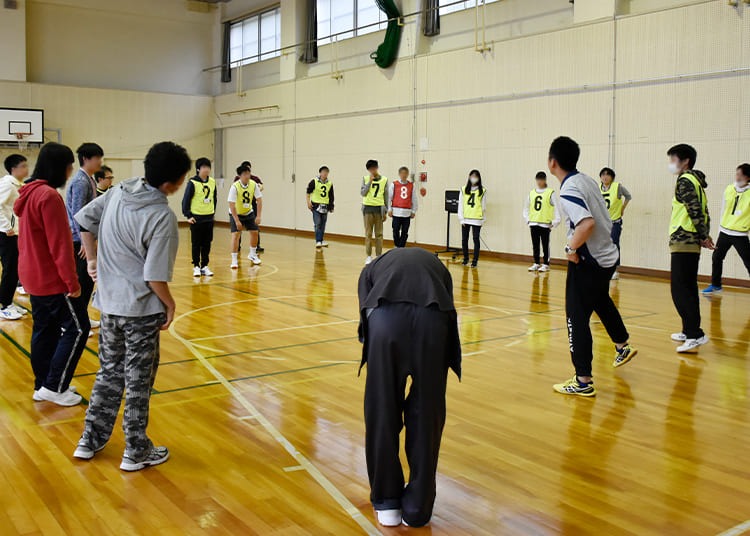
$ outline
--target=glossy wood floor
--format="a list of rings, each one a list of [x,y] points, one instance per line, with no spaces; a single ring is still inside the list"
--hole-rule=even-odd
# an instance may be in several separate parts
[[[0,533],[28,535],[186,535],[426,534],[443,535],[715,535],[750,519],[750,410],[749,389],[750,293],[730,290],[713,301],[702,298],[704,325],[713,341],[693,357],[678,357],[668,335],[679,327],[666,282],[625,276],[611,288],[640,354],[620,370],[611,369],[613,350],[601,325],[594,325],[597,399],[574,399],[553,393],[551,385],[572,375],[563,314],[564,272],[558,267],[546,275],[531,275],[523,265],[482,260],[476,271],[451,263],[464,347],[464,380],[449,379],[447,420],[439,468],[437,503],[431,526],[421,529],[381,529],[375,521],[369,503],[363,444],[362,400],[365,376],[356,377],[361,345],[356,340],[356,283],[364,258],[362,246],[337,242],[318,254],[311,240],[264,233],[264,265],[232,272],[228,267],[229,230],[217,229],[213,250],[214,279],[193,280],[188,259],[188,236],[184,230],[174,288],[180,317],[162,339],[162,361],[151,405],[150,437],[172,450],[167,464],[130,475],[117,469],[124,445],[120,424],[108,446],[88,463],[70,457],[82,429],[85,407],[65,408],[31,401],[32,379],[28,356],[32,320],[0,323]],[[97,366],[96,341],[92,338],[73,381],[85,397],[89,396]]]

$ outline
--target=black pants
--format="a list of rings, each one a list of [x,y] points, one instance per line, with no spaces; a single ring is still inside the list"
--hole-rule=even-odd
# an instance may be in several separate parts
[[[734,247],[742,260],[750,275],[750,239],[746,236],[741,237],[728,235],[720,232],[712,258],[712,285],[716,287],[722,287],[723,262],[729,250]]]
[[[4,233],[0,232],[0,262],[2,266],[2,275],[0,279],[0,309],[3,309],[13,303],[14,296],[18,283],[18,240],[17,236],[8,236]]]
[[[695,339],[703,337],[704,333],[700,326],[701,320],[698,285],[697,281],[700,253],[692,253],[672,252],[671,257],[671,293],[673,302],[682,320],[682,331],[688,339]]]
[[[479,258],[480,246],[480,236],[481,226],[465,224],[466,225],[462,225],[462,245],[464,262],[468,262],[469,259],[468,242],[470,231],[473,235],[473,244],[474,248],[473,255],[473,262],[477,263]]]
[[[550,261],[549,248],[550,235],[551,229],[535,225],[531,225],[530,230],[533,250],[534,264],[540,264],[540,244],[543,251],[543,264],[548,265]]]
[[[410,526],[417,527],[427,524],[431,518],[436,492],[436,474],[441,438],[446,416],[446,389],[450,324],[450,315],[433,308],[425,308],[407,303],[385,303],[373,311],[369,318],[365,344],[367,348],[367,376],[365,392],[366,455],[372,502],[375,510],[402,509],[404,519]],[[399,435],[404,424],[406,429],[405,449],[411,475],[408,484],[404,489],[404,476],[399,457]],[[406,382],[410,375],[412,380],[409,394],[405,397]]]
[[[612,222],[612,226],[611,237],[614,243],[618,249],[618,253],[620,250],[620,241],[622,232],[623,224],[622,219]],[[620,264],[620,260],[618,255],[618,259],[617,266],[621,265]]]
[[[47,296],[31,296],[33,327],[31,343],[31,363],[35,378],[35,391],[43,386],[53,391],[61,393],[67,390],[87,341],[90,325],[87,312],[87,303],[81,298],[70,298],[59,294]]]
[[[205,222],[197,222],[191,225],[192,262],[194,266],[201,268],[208,266],[211,243],[213,239],[213,235],[214,221],[207,221]]]
[[[405,247],[407,242],[411,219],[410,217],[403,217],[393,216],[392,220],[393,238],[395,247]]]
[[[628,341],[629,336],[619,312],[609,294],[610,280],[616,267],[602,268],[581,261],[577,265],[569,261],[566,285],[566,311],[571,355],[576,374],[580,376],[592,376],[593,344],[590,323],[591,313],[596,312],[613,342],[624,343]]]
[[[76,258],[76,269],[80,286],[81,286],[81,294],[80,298],[87,308],[94,289],[94,282],[89,275],[88,272],[87,260],[80,257],[79,253],[82,247],[82,243],[74,242],[74,250]]]

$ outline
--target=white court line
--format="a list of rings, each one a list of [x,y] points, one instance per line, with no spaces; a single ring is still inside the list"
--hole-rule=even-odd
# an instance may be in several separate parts
[[[488,352],[485,350],[481,351],[479,351],[468,353],[466,353],[462,354],[462,357],[466,357],[475,355],[482,354]]]
[[[213,336],[190,339],[191,344],[196,342],[194,341],[200,341],[245,336],[270,333],[289,331],[299,329],[303,329],[328,326],[358,322],[359,318],[354,320],[347,320],[331,322],[297,326],[256,331]]]
[[[258,411],[256,407],[243,396],[237,388],[233,385],[186,339],[180,336],[175,329],[177,321],[199,310],[197,309],[176,317],[169,329],[170,334],[185,345],[202,365],[210,372],[249,413],[248,417],[254,417],[263,427],[308,473],[344,510],[369,536],[377,536],[381,534],[375,527],[343,494],[328,478],[291,444],[267,418]],[[218,304],[202,308],[205,309],[232,304],[233,303]]]
[[[750,529],[750,520],[744,522],[718,534],[717,536],[735,536],[746,533]]]
[[[628,328],[634,328],[653,331],[659,331],[665,333],[665,337],[669,332],[669,331],[662,328],[657,328],[646,326],[635,325],[628,323]],[[716,340],[729,342],[736,343],[744,343],[748,341],[745,341],[734,339],[715,337],[709,335],[709,340]]]
[[[510,347],[514,346],[523,342],[523,340],[524,339],[520,338],[515,341],[512,342],[505,345],[505,347]]]
[[[361,360],[324,360],[320,362],[322,363],[329,364],[339,364],[356,363],[360,361]]]

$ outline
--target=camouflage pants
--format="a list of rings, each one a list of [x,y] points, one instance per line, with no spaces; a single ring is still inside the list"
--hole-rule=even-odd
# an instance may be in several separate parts
[[[124,390],[125,394],[125,407],[123,417],[123,428],[126,440],[125,455],[135,460],[142,460],[153,446],[146,433],[148,422],[150,397],[159,362],[159,328],[166,320],[165,313],[143,317],[124,317],[102,313],[99,342],[99,355],[100,363],[86,416],[83,437],[94,450],[102,447],[109,439],[116,421]]]

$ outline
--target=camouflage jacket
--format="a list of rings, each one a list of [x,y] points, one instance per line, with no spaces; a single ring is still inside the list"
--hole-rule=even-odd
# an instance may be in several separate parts
[[[695,227],[697,232],[691,232],[680,228],[670,235],[669,245],[671,252],[701,252],[701,241],[709,237],[710,225],[710,217],[707,206],[705,224],[699,195],[691,181],[684,177],[677,179],[675,190],[675,196],[678,202],[683,203]],[[690,171],[705,189],[707,185],[705,174],[697,170]]]

